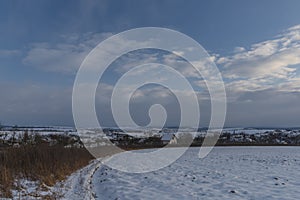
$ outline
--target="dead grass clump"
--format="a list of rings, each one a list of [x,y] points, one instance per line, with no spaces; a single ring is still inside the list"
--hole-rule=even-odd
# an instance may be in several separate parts
[[[49,186],[53,185],[58,181],[62,180],[75,171],[87,165],[92,158],[93,158],[85,148],[65,148],[59,145],[51,146],[45,144],[35,145],[36,146],[27,145],[16,148],[6,148],[0,150],[0,197],[11,197],[10,191],[13,185],[14,179],[21,177],[39,181]]]

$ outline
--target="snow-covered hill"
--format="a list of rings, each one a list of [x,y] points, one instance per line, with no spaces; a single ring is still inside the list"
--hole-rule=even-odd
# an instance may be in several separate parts
[[[174,145],[188,134],[192,136],[194,140],[192,145],[200,147],[207,133],[206,129],[185,128],[183,129],[165,128],[161,130],[153,128],[141,129],[130,129],[122,130],[114,128],[106,128],[102,130],[96,129],[92,129],[76,130],[72,128],[64,127],[9,127],[0,129],[0,147],[13,146],[19,146],[25,143],[31,143],[42,142],[50,144],[48,145],[62,144],[65,146],[83,147],[82,141],[86,147],[102,146],[107,145],[113,145],[109,142],[122,146],[142,148],[143,147],[159,147],[171,141]],[[217,145],[300,145],[300,129],[275,129],[243,128],[224,128],[219,138]],[[169,137],[169,140],[164,139]]]

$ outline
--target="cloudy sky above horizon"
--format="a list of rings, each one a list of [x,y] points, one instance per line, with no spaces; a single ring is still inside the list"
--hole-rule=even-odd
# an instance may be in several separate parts
[[[181,32],[193,38],[205,48],[220,71],[223,78],[227,95],[227,114],[225,126],[264,127],[277,127],[300,126],[300,1],[254,1],[244,2],[231,0],[227,1],[145,1],[45,1],[0,1],[0,90],[1,94],[0,105],[0,120],[1,124],[36,125],[58,125],[73,126],[72,107],[72,90],[77,70],[85,57],[98,43],[115,34],[129,29],[148,26],[170,28]],[[106,99],[109,95],[118,74],[135,58],[153,61],[159,60],[166,64],[175,65],[173,57],[162,52],[143,51],[138,54],[128,55],[119,59],[112,68],[117,69],[115,73],[108,74],[97,94],[97,111],[105,126],[113,126],[112,117],[108,110]],[[170,115],[166,123],[171,126],[178,122],[178,118],[172,116],[178,115],[178,103],[166,88],[152,87],[145,87],[135,93],[136,100],[132,110],[132,115],[142,126],[149,122],[147,111],[150,105],[157,102],[163,104]],[[207,126],[209,121],[210,104],[205,100],[205,92],[198,94],[202,97],[200,107],[202,119],[201,126]],[[189,77],[194,75],[189,70]],[[200,80],[199,85],[203,84]]]

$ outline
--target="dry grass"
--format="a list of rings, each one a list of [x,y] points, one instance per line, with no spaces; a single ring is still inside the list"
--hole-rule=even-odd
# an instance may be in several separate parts
[[[13,185],[14,179],[19,177],[35,180],[39,180],[40,182],[50,186],[54,185],[56,182],[65,179],[69,175],[80,168],[88,164],[89,161],[93,158],[86,149],[82,148],[65,148],[62,146],[49,146],[45,144],[44,145],[39,145],[33,146],[29,145],[23,146],[19,148],[10,148],[0,149],[0,197],[10,197],[11,193],[10,191]]]

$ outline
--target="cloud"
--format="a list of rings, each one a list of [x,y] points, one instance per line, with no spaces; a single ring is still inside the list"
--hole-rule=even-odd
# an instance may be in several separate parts
[[[56,72],[71,73],[75,73],[86,56],[97,44],[112,34],[110,33],[104,33],[98,34],[86,33],[88,34],[78,35],[74,34],[69,36],[63,35],[61,36],[62,42],[57,44],[43,43],[39,43],[31,44],[28,52],[23,60],[23,63],[28,66],[31,66],[44,71]]]
[[[14,123],[20,125],[44,125],[49,124],[56,125],[72,125],[71,98],[72,91],[71,87],[53,86],[46,85],[26,84],[22,84],[2,83],[0,86],[1,95],[0,108],[1,111],[0,116],[0,121],[6,124]]]
[[[297,76],[297,68],[300,63],[300,25],[298,25],[285,30],[282,34],[278,35],[272,39],[251,45],[251,46],[248,50],[243,47],[236,47],[232,55],[224,57],[218,57],[215,62],[221,66],[223,76],[227,79],[226,85],[229,90],[238,92],[247,91],[254,91],[263,90],[271,87],[283,91],[285,89],[281,86],[287,84],[295,90],[299,91],[297,86],[292,82],[297,80],[292,78]],[[289,90],[292,88],[286,88]]]
[[[159,63],[159,54],[160,53],[147,50],[149,51],[145,51],[137,50],[139,51],[130,52],[125,55],[122,56],[116,60],[115,65],[116,66],[114,70],[116,72],[122,75],[131,69],[138,66],[149,63]]]
[[[14,50],[0,49],[0,57],[5,58],[6,57],[10,57],[19,55],[22,53],[18,50]]]
[[[238,53],[243,52],[246,50],[244,47],[235,47],[234,49],[234,53]]]
[[[258,127],[258,126],[265,127],[278,127],[299,126],[299,118],[300,108],[299,104],[300,92],[279,92],[275,89],[268,89],[264,90],[247,92],[242,93],[236,101],[228,103],[228,110],[226,120],[227,125],[235,126]]]
[[[74,72],[80,65],[86,53],[84,51],[80,50],[76,50],[74,51],[72,46],[66,47],[60,47],[52,48],[48,46],[44,46],[36,45],[30,51],[27,56],[22,62],[26,65],[34,66],[36,68],[42,69],[46,71],[52,71],[56,72],[60,71],[65,72]]]
[[[299,113],[300,76],[298,68],[300,64],[300,25],[288,29],[271,39],[254,44],[249,47],[236,47],[230,56],[222,56],[215,54],[209,59],[217,63],[225,81],[228,100],[228,110],[227,125],[248,126],[283,124],[293,125],[297,124],[297,117]],[[90,34],[62,36],[63,42],[55,44],[46,43],[32,44],[23,60],[25,64],[44,71],[75,73],[85,56],[104,38],[111,34]],[[49,115],[48,119],[54,120],[61,111],[71,116],[71,107],[63,102],[70,103],[71,91],[67,92],[68,100],[63,96],[65,92],[60,89],[56,92],[63,94],[59,95],[51,90],[47,93],[42,93],[37,89],[23,87],[23,91],[29,91],[28,96],[22,94],[22,90],[10,88],[7,92],[12,99],[2,100],[2,107],[3,115],[13,117],[12,112],[29,113],[32,119],[42,118],[43,113]],[[116,66],[113,71],[117,76],[108,78],[116,78],[129,70],[134,66],[145,63],[158,62],[175,68],[195,85],[205,89],[197,91],[198,99],[203,102],[200,106],[204,107],[201,112],[210,107],[206,85],[204,80],[195,79],[198,75],[197,71],[182,59],[174,55],[154,52],[143,54],[130,52],[125,56],[116,60]],[[157,102],[162,102],[171,110],[177,106],[173,98],[166,91],[150,88],[145,88],[135,92],[132,98],[132,103],[136,118],[146,122],[148,118],[143,118],[148,112],[139,112],[142,108],[146,110],[144,106]],[[110,111],[110,96],[114,86],[104,82],[101,91],[97,91],[97,103],[99,119],[110,125],[113,121],[112,115]],[[171,79],[172,75],[166,74],[160,75],[159,70],[154,69],[153,73],[157,81],[163,78]],[[134,46],[135,42],[125,41],[119,41],[107,48],[107,54],[114,50],[120,42],[126,42],[127,45]],[[135,70],[136,78],[150,73],[145,69]],[[58,99],[62,97],[62,101],[47,101],[44,97],[51,95]],[[189,94],[186,90],[181,94],[189,105]],[[121,92],[125,95],[129,93],[129,84]],[[213,74],[206,68],[201,68],[203,74]],[[39,115],[31,113],[35,110],[46,110]],[[181,51],[172,52],[184,56]],[[208,115],[201,119],[208,121]],[[94,62],[98,62],[99,58],[95,57]],[[15,54],[12,52],[7,52],[6,55]],[[203,62],[199,61],[199,66],[203,66]],[[26,108],[20,107],[25,104],[20,102],[25,102]],[[10,91],[19,94],[14,96]],[[214,76],[210,80],[214,82]],[[191,105],[188,109],[193,109]],[[35,109],[36,104],[39,108]]]
[[[269,50],[257,50],[260,56],[254,57],[250,56],[246,58],[230,61],[225,64],[227,68],[224,73],[225,77],[230,78],[270,78],[268,77],[276,78],[280,78],[285,79],[292,75],[297,69],[292,65],[300,64],[300,49],[293,48],[282,51],[279,51],[273,54],[270,53]],[[265,55],[269,54],[268,56]]]
[[[289,28],[282,33],[271,39],[254,44],[249,47],[236,47],[230,56],[218,56],[215,62],[218,64],[225,81],[227,96],[227,100],[228,110],[226,120],[226,125],[233,126],[288,126],[297,126],[299,123],[299,111],[300,106],[299,102],[300,92],[300,76],[299,72],[300,60],[300,25]]]

